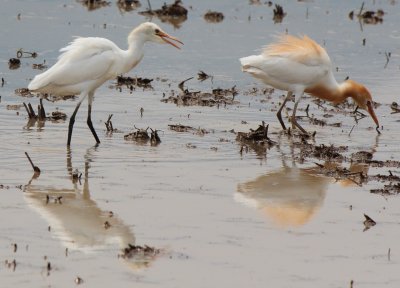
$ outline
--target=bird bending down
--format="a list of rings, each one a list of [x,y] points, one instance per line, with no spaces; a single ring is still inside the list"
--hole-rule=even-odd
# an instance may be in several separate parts
[[[95,37],[77,38],[68,45],[60,50],[62,53],[55,64],[45,72],[35,76],[28,86],[30,91],[60,95],[83,95],[70,118],[67,145],[70,146],[72,133],[76,115],[83,100],[88,96],[88,112],[87,123],[97,143],[101,143],[96,133],[91,120],[91,113],[94,94],[95,90],[108,80],[116,78],[119,75],[128,72],[140,62],[144,55],[144,46],[145,42],[167,43],[179,49],[179,46],[172,41],[184,44],[178,39],[167,34],[158,25],[148,22],[140,25],[131,31],[128,37],[128,50],[122,50],[118,46],[108,39]]]
[[[337,104],[345,100],[346,98],[351,97],[359,107],[368,111],[377,126],[378,134],[379,123],[373,108],[373,103],[371,95],[365,86],[349,79],[340,84],[335,79],[333,74],[331,61],[325,49],[307,36],[301,37],[303,38],[287,35],[282,35],[277,42],[269,45],[265,47],[261,55],[255,55],[241,58],[242,71],[249,73],[254,77],[259,79],[269,86],[288,92],[286,97],[276,114],[283,129],[287,130],[281,116],[281,112],[287,101],[290,100],[293,94],[299,97],[295,103],[291,118],[292,128],[297,127],[304,133],[308,133],[297,123],[296,116],[297,107],[304,93],[307,93],[323,100],[327,100]]]

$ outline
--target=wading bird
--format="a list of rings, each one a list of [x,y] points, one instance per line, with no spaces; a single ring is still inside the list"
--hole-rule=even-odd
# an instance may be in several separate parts
[[[170,40],[183,44],[182,42],[166,33],[157,25],[153,23],[148,22],[140,25],[136,28],[132,30],[128,37],[128,50],[122,50],[118,46],[108,39],[95,37],[81,38],[77,38],[68,45],[60,50],[62,53],[59,57],[57,62],[49,69],[43,73],[35,76],[27,88],[31,91],[59,95],[83,95],[76,107],[70,119],[69,123],[68,138],[67,145],[70,146],[73,127],[75,121],[75,117],[83,100],[88,96],[88,112],[87,123],[97,143],[101,143],[92,125],[91,116],[92,104],[95,90],[108,80],[116,78],[119,75],[128,72],[140,62],[144,55],[144,46],[145,42],[167,43],[179,49],[179,46]]]
[[[287,101],[291,99],[294,93],[298,98],[295,104],[291,118],[292,128],[296,127],[300,129],[303,133],[308,134],[296,121],[296,113],[297,107],[304,93],[308,93],[315,97],[335,103],[339,103],[345,100],[346,98],[351,97],[359,107],[368,111],[377,126],[376,130],[379,134],[379,123],[373,108],[373,103],[371,95],[365,86],[349,79],[340,84],[335,79],[333,74],[331,61],[325,49],[307,36],[301,37],[303,38],[287,35],[282,35],[277,42],[269,45],[265,47],[261,55],[256,55],[240,58],[242,70],[261,80],[266,84],[280,90],[288,91],[287,95],[277,113],[278,119],[283,129],[287,130],[281,116],[281,112]]]

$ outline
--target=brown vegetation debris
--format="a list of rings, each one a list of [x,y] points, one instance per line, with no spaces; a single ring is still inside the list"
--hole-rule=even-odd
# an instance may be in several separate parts
[[[111,4],[111,2],[102,0],[78,0],[77,2],[81,3],[83,6],[87,7],[88,10],[91,11],[104,7],[110,6]]]
[[[137,130],[128,134],[124,135],[124,139],[130,141],[134,141],[146,143],[150,140],[150,138],[147,131],[148,131],[149,127],[148,127],[145,129],[140,129],[135,126],[133,127]]]
[[[214,11],[208,11],[204,16],[204,18],[207,22],[212,23],[217,23],[223,21],[224,17],[223,13]]]
[[[286,15],[286,14],[283,9],[283,7],[277,4],[275,4],[275,8],[273,9],[274,17],[273,15],[273,20],[275,24],[277,23],[281,23],[283,19]]]
[[[179,106],[206,106],[211,107],[216,106],[219,108],[220,105],[230,105],[240,103],[234,99],[237,94],[236,86],[231,87],[233,88],[227,89],[220,89],[222,88],[213,89],[212,92],[190,91],[187,89],[177,95],[176,96],[174,91],[171,91],[171,95],[167,98],[161,99],[161,102],[168,103],[173,103]]]
[[[186,21],[187,20],[187,16],[188,10],[184,7],[182,5],[182,1],[180,0],[174,0],[176,1],[172,4],[168,4],[164,3],[163,5],[160,9],[152,10],[150,6],[149,9],[145,11],[139,12],[140,15],[151,17],[151,16],[155,16],[159,18],[162,22],[166,22],[172,24],[175,28],[179,28],[182,22]]]
[[[170,130],[172,130],[178,132],[189,132],[187,131],[192,130],[194,129],[193,127],[179,124],[169,124],[168,126]]]
[[[127,248],[122,249],[122,253],[117,256],[120,257],[124,259],[129,259],[137,257],[141,257],[152,256],[158,255],[161,251],[160,249],[146,245],[140,246],[142,245],[136,245],[128,244]]]
[[[117,3],[117,5],[120,11],[124,11],[127,12],[132,11],[140,7],[141,5],[140,1],[136,0],[118,0]]]
[[[145,78],[137,77],[133,78],[129,77],[117,76],[117,86],[126,86],[132,90],[133,90],[132,85],[135,86],[143,88],[151,89],[153,88],[151,84],[151,83],[154,79]]]
[[[400,183],[392,184],[394,183],[390,183],[386,185],[384,185],[384,188],[380,189],[371,189],[370,192],[376,194],[378,194],[384,196],[391,196],[400,194]]]
[[[8,66],[9,64],[9,69],[14,70],[19,68],[21,64],[21,61],[19,59],[15,58],[11,58],[10,60],[9,58]]]

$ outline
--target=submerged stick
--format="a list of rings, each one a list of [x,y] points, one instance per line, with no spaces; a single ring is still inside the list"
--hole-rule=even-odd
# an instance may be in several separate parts
[[[39,117],[39,119],[43,119],[42,120],[46,119],[46,115],[45,110],[44,108],[42,99],[40,99],[40,104],[39,108],[40,107],[38,111]]]
[[[36,118],[36,115],[33,108],[32,109],[32,105],[29,103],[28,102],[28,107],[31,115],[32,117],[30,118]]]
[[[30,111],[28,107],[24,101],[23,104],[28,114],[29,119],[33,118],[33,116]]]
[[[40,167],[35,166],[32,161],[27,152],[25,152],[25,154],[27,157],[34,171],[35,172],[39,173],[42,171],[38,168]]]

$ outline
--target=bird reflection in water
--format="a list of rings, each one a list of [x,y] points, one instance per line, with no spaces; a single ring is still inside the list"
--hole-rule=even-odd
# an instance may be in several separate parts
[[[24,195],[27,203],[47,221],[53,235],[61,241],[62,245],[70,251],[79,251],[85,253],[94,253],[110,249],[112,250],[117,249],[121,251],[130,244],[135,245],[135,237],[129,226],[123,223],[123,221],[111,211],[105,211],[98,207],[97,203],[91,199],[88,177],[90,165],[92,158],[93,147],[87,151],[85,158],[85,170],[82,176],[83,185],[80,184],[81,180],[73,174],[71,151],[68,148],[67,155],[67,169],[72,181],[72,188],[59,188],[34,184],[38,179],[33,177],[26,187]],[[156,255],[138,254],[131,258],[124,258],[124,262],[134,270],[148,267],[155,259]]]
[[[343,187],[354,186],[361,186],[364,182],[357,182],[353,177],[343,178],[336,180],[332,177],[322,176],[325,171],[336,171],[344,169],[344,163],[338,162],[326,162],[322,165],[309,168],[297,168],[294,162],[291,168],[283,161],[283,167],[279,170],[259,176],[255,179],[238,185],[237,190],[234,196],[237,201],[260,210],[269,218],[278,225],[282,227],[296,227],[304,225],[309,222],[319,209],[323,203],[328,185],[334,182]],[[365,151],[360,151],[352,154],[350,164],[347,170],[349,175],[367,175],[370,167],[366,160],[371,160],[378,147],[379,134],[375,139],[375,143],[369,152]],[[294,160],[294,152],[292,146],[291,156]],[[283,160],[288,155],[282,155]]]
[[[237,201],[261,210],[263,214],[270,218],[278,225],[284,227],[293,226],[291,227],[301,226],[309,222],[322,205],[328,184],[333,181],[326,177],[318,176],[316,171],[312,168],[308,169],[284,166],[283,168],[277,171],[260,176],[253,180],[238,185],[238,192],[234,194]]]

